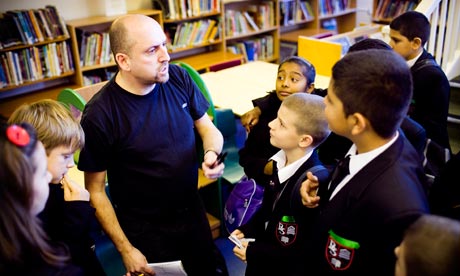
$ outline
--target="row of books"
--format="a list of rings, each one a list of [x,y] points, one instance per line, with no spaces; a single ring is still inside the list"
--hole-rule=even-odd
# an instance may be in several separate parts
[[[152,0],[152,5],[154,9],[158,9],[162,10],[165,19],[185,19],[194,16],[198,16],[212,12],[220,12],[220,0]]]
[[[208,43],[213,41],[218,38],[220,25],[219,22],[213,19],[204,19],[191,22],[184,22],[177,25],[171,25],[166,27],[165,32],[167,36],[167,45],[168,49],[173,50],[182,48],[187,47],[191,47]]]
[[[256,31],[263,30],[270,28],[275,26],[275,21],[273,1],[257,5],[249,5],[243,10],[237,10],[227,9],[225,12],[225,21],[226,19],[225,30],[226,36],[229,37],[246,34]]]
[[[244,62],[259,60],[266,60],[272,58],[274,54],[274,40],[272,35],[265,35],[248,40],[244,41],[237,42],[233,44],[227,46],[227,51],[231,52],[235,54],[242,54],[244,58]]]
[[[299,22],[309,20],[314,20],[314,14],[311,6],[309,2],[305,1],[299,1],[293,0],[291,1],[284,1],[280,2],[280,26],[286,26],[293,25]]]
[[[347,0],[319,0],[318,4],[319,6],[319,11],[320,15],[327,15],[336,14],[344,11],[350,8],[349,7],[350,2]]]
[[[69,43],[64,42],[60,42],[58,43],[50,43],[45,45],[26,48],[14,51],[8,51],[0,53],[0,88],[13,85],[20,85],[27,82],[35,81],[47,78],[59,76],[62,74],[75,71]]]
[[[379,0],[374,16],[378,19],[384,19],[393,18],[407,11],[410,11],[415,9],[419,1],[414,1],[406,0],[408,1],[396,0],[381,0],[380,2]]]
[[[109,63],[113,61],[113,56],[111,53],[109,35],[107,32],[100,33],[98,32],[93,32],[91,33],[83,31],[79,36],[80,38],[80,62],[81,66],[89,66]]]
[[[20,45],[30,45],[37,43],[55,39],[62,36],[69,37],[69,35],[64,21],[54,6],[49,5],[44,8],[25,10],[13,10],[3,13],[0,19],[0,49]]]

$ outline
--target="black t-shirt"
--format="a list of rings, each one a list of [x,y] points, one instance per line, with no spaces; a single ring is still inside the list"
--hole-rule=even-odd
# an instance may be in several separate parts
[[[205,114],[209,104],[198,88],[185,70],[175,65],[169,65],[170,80],[163,84],[156,84],[152,92],[143,96],[132,94],[122,89],[113,79],[87,103],[81,121],[86,137],[86,143],[80,155],[78,166],[79,170],[96,172],[107,170],[111,197],[115,207],[122,207],[132,209],[142,209],[145,214],[164,213],[171,209],[180,208],[187,204],[190,193],[197,193],[197,156],[195,144],[194,122]]]

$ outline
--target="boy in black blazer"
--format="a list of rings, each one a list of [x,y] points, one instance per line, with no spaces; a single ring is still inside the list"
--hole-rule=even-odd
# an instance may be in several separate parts
[[[231,233],[240,239],[247,237],[256,238],[254,243],[243,242],[242,248],[235,247],[233,251],[238,258],[247,263],[245,275],[292,275],[298,270],[298,266],[303,263],[302,244],[310,234],[311,224],[319,210],[305,208],[302,204],[299,194],[300,184],[306,179],[306,171],[314,171],[321,184],[327,185],[329,173],[320,161],[315,148],[324,141],[330,133],[325,116],[323,99],[319,96],[306,93],[295,93],[285,98],[282,102],[275,119],[269,122],[270,143],[280,150],[268,159],[273,161],[274,173],[270,181],[265,187],[264,196],[262,206],[248,222]]]
[[[316,191],[318,184],[317,178],[309,172],[300,190],[304,205],[311,208],[319,206],[321,212],[318,219],[313,225],[314,231],[304,248],[305,256],[305,270],[316,275],[342,274],[347,275],[393,275],[395,260],[393,250],[401,241],[405,229],[422,214],[429,212],[424,187],[425,178],[418,155],[407,139],[397,130],[406,115],[412,94],[411,74],[404,60],[394,52],[382,50],[366,50],[348,54],[334,65],[327,95],[324,100],[326,105],[325,114],[332,131],[351,140],[353,144],[347,154],[350,158],[348,175],[333,189]]]
[[[423,48],[427,41],[430,34],[430,23],[426,17],[422,13],[414,11],[409,11],[393,19],[390,25],[390,46],[405,59],[411,70],[413,81],[413,96],[408,115],[423,126],[427,132],[427,136],[440,145],[450,150],[450,146],[447,128],[447,122],[450,93],[450,84],[444,72],[436,62],[432,55]]]

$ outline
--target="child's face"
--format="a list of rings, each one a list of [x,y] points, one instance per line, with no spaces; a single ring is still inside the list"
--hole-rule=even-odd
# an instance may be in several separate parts
[[[281,149],[286,150],[297,148],[299,142],[302,136],[298,134],[294,124],[295,121],[298,120],[295,112],[281,105],[278,111],[278,116],[268,124],[270,131],[270,142],[273,146]]]
[[[308,89],[307,78],[303,75],[302,71],[302,67],[295,63],[291,62],[287,62],[287,63],[282,64],[278,72],[276,83],[276,91],[278,98],[282,101],[288,96],[295,93],[302,92],[306,92],[310,93],[313,89]]]
[[[401,34],[399,33],[401,32],[391,29],[390,30],[390,45],[396,53],[400,54],[405,60],[409,60],[417,56],[418,52],[419,46],[415,40],[411,41],[406,37]]]
[[[325,109],[325,115],[329,125],[330,130],[338,134],[343,136],[347,136],[348,130],[347,125],[347,119],[344,114],[343,105],[339,98],[337,97],[333,88],[333,79],[331,78],[328,89],[328,94],[324,97]]]
[[[44,147],[43,147],[42,143],[39,142],[32,157],[32,162],[34,162],[36,170],[34,171],[33,180],[33,200],[31,212],[32,214],[36,215],[41,212],[44,208],[48,198],[49,194],[49,184],[48,184],[51,180],[51,173],[47,169],[47,159]]]
[[[52,175],[51,183],[58,184],[62,179],[67,172],[71,168],[75,165],[73,156],[74,152],[70,146],[58,146],[50,151],[48,158],[48,171],[50,171]]]

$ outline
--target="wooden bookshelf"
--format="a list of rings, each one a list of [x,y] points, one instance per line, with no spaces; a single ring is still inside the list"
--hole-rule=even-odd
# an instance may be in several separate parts
[[[414,10],[417,6],[421,0],[374,0],[373,9],[373,22],[383,24],[389,24],[393,18],[407,11]]]
[[[75,63],[75,73],[73,81],[77,86],[84,86],[89,84],[84,81],[85,77],[100,77],[100,81],[104,81],[108,79],[105,72],[109,71],[116,72],[116,65],[114,61],[110,60],[103,62],[86,57],[84,53],[80,52],[85,48],[82,47],[83,37],[92,35],[93,34],[100,35],[104,33],[108,33],[111,24],[119,15],[115,16],[94,16],[86,18],[70,20],[66,22],[72,42],[72,50]],[[147,9],[145,10],[138,10],[130,11],[127,13],[136,14],[141,14],[152,17],[161,25],[163,25],[162,11]],[[111,56],[109,47],[107,43],[106,49],[102,48],[101,49],[109,52],[109,56]],[[104,39],[108,40],[108,35],[100,39]],[[90,50],[88,45],[88,52],[95,52]],[[99,43],[103,43],[101,40]]]
[[[280,36],[282,41],[289,42],[297,42],[296,38],[300,35],[316,38],[320,38],[334,34],[342,33],[352,31],[356,26],[356,0],[278,0],[281,6],[282,4],[288,2],[294,3],[289,7],[299,7],[299,2],[307,2],[310,8],[313,18],[305,19],[290,20],[287,25],[285,22],[280,22]],[[325,27],[325,22],[329,20],[335,20],[337,27],[333,30]]]
[[[26,9],[7,11],[0,17],[0,27],[8,29],[1,29],[2,35],[2,41],[0,41],[0,100],[29,93],[29,91],[36,91],[59,84],[68,83],[75,72],[70,45],[71,39],[61,18],[54,6],[48,6],[38,9]]]

